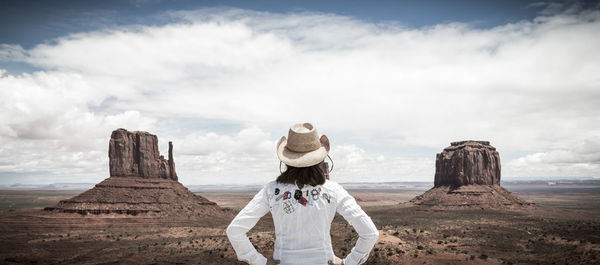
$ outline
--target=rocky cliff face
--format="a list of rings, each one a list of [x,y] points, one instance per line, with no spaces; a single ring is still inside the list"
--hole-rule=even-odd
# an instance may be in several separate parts
[[[436,156],[436,170],[434,182],[434,187],[409,201],[413,205],[430,209],[508,209],[517,210],[535,206],[535,205],[522,199],[500,186],[500,162],[499,153],[486,141],[461,141],[452,143],[446,148]]]
[[[481,185],[500,185],[500,178],[501,172],[499,155],[495,148],[486,141],[469,141],[452,142],[450,146],[446,148],[436,156],[436,170],[434,182],[435,187],[444,186],[458,186],[478,184]]]
[[[173,159],[173,147],[171,142],[169,142],[169,160],[167,160],[159,153],[157,136],[146,132],[135,131],[131,132],[124,129],[118,129],[112,132],[109,144],[109,164],[111,177],[130,177],[153,178],[158,178],[178,180]]]
[[[230,221],[233,216],[230,210],[222,208],[205,198],[192,192],[178,182],[173,157],[173,145],[169,141],[169,159],[167,160],[159,154],[157,136],[146,132],[135,131],[131,132],[124,129],[118,129],[112,132],[109,144],[109,155],[110,177],[99,183],[92,188],[70,199],[62,200],[54,207],[46,207],[45,210],[54,212],[88,214],[100,215],[106,214],[141,215],[148,217],[182,218],[186,220],[193,218]]]

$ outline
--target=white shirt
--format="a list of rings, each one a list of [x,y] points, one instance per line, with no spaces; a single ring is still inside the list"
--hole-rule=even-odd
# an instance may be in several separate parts
[[[336,212],[342,215],[348,223],[354,227],[358,234],[359,238],[349,254],[344,260],[345,265],[364,264],[380,233],[371,220],[346,190],[337,183],[328,180],[322,185],[315,186],[305,185],[302,190],[293,184],[281,184],[274,181],[270,182],[254,196],[252,200],[242,209],[227,228],[227,235],[240,261],[244,261],[252,265],[266,264],[266,258],[256,250],[247,237],[246,233],[255,225],[260,218],[270,211],[274,221],[276,239],[273,254],[273,258],[280,261],[281,265],[309,264],[326,265],[329,260],[333,260],[334,255],[331,243],[330,226]],[[294,196],[297,189],[302,191],[302,197]]]

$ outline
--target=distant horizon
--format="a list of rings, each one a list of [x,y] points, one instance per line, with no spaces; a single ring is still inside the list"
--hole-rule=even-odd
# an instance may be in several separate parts
[[[566,181],[600,181],[600,177],[559,177],[535,178],[515,178],[501,179],[501,182],[536,182],[534,181],[543,182]],[[84,182],[72,182],[70,183],[59,183],[37,184],[26,184],[22,183],[4,184],[0,185],[0,188],[23,187],[36,187],[67,186],[71,185],[74,186],[89,186],[91,187],[98,183]],[[429,184],[433,185],[433,180],[429,181],[383,181],[379,182],[375,181],[355,182],[337,182],[343,185],[346,184],[395,184],[408,183]],[[261,186],[267,183],[257,183],[237,184],[233,183],[211,184],[189,184],[181,183],[187,187],[196,187],[223,186],[234,187],[257,186]]]

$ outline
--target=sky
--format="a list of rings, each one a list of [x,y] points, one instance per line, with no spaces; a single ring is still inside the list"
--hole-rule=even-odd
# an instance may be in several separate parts
[[[108,142],[112,131],[118,128],[146,131],[158,135],[160,151],[166,155],[168,141],[172,141],[179,179],[185,185],[263,184],[279,175],[279,163],[275,151],[276,142],[296,122],[310,122],[331,140],[332,180],[344,182],[433,181],[436,155],[452,142],[469,139],[489,141],[500,152],[503,179],[600,178],[600,6],[597,2],[577,1],[550,2],[526,1],[350,1],[83,1],[1,1],[0,6],[0,185],[68,183],[96,183],[108,177]]]

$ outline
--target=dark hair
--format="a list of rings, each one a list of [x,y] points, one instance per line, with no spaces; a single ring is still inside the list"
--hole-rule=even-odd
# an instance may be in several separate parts
[[[297,184],[301,188],[305,185],[317,186],[318,185],[324,184],[326,180],[326,176],[321,168],[320,163],[312,166],[306,167],[294,167],[288,165],[286,170],[282,173],[278,177],[276,181],[279,183],[288,184]]]

